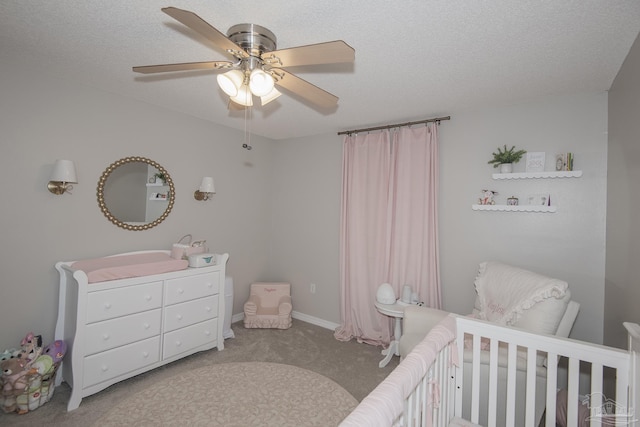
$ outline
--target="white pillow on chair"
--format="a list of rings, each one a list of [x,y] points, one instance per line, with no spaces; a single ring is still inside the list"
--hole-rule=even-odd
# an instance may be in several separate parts
[[[571,293],[568,289],[565,295],[562,299],[551,297],[537,303],[529,309],[524,311],[519,318],[513,325],[513,326],[537,333],[555,335],[559,325],[563,317],[571,297]]]
[[[485,262],[480,264],[479,272],[474,282],[478,294],[474,306],[474,315],[479,318],[510,326],[518,327],[536,333],[555,335],[571,297],[570,291],[566,282],[548,277],[512,266],[496,262]]]
[[[555,335],[566,310],[571,297],[571,293],[568,289],[565,295],[562,299],[552,297],[538,303],[529,309],[524,311],[516,322],[512,326],[520,328],[536,333],[548,334]],[[479,318],[480,306],[479,299],[476,297],[474,308],[472,315]]]

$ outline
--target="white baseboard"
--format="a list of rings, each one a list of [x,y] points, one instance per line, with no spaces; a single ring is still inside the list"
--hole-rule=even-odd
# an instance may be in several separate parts
[[[329,321],[295,311],[292,312],[292,317],[299,320],[319,326],[330,330],[334,330],[340,326],[340,325]],[[234,323],[244,320],[244,313],[238,313],[233,315],[232,314],[231,322]]]
[[[232,324],[243,320],[244,318],[244,313],[238,313],[233,315],[232,314],[231,322]]]
[[[330,330],[334,330],[341,325],[312,316],[304,314],[299,312],[293,311],[291,316],[296,319],[322,327]]]

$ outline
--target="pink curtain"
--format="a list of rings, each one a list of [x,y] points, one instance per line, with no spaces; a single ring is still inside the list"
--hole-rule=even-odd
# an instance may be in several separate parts
[[[379,284],[390,282],[399,298],[404,284],[409,284],[427,306],[439,308],[441,303],[439,271],[437,221],[438,159],[437,125],[430,125],[359,135],[350,135],[345,138],[343,152],[343,178],[341,232],[341,305],[342,325],[334,332],[337,339],[346,341],[355,338],[359,341],[377,345],[390,343],[392,335],[392,319],[377,312],[374,305],[375,297]]]

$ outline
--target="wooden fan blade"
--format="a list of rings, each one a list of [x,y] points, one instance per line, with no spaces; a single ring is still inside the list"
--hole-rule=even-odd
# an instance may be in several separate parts
[[[293,74],[281,69],[275,69],[276,73],[280,78],[276,82],[276,84],[315,104],[321,107],[331,108],[336,106],[339,98],[324,90],[298,77]]]
[[[355,50],[350,46],[341,40],[297,47],[267,52],[262,55],[262,59],[268,64],[281,68],[308,65],[340,63],[355,62]]]
[[[227,69],[232,68],[234,64],[228,61],[209,61],[207,62],[199,62],[185,63],[167,64],[143,66],[134,66],[132,71],[145,74],[169,72],[193,70],[206,70]]]
[[[166,7],[161,9],[165,13],[203,36],[220,48],[239,58],[245,58],[249,56],[242,48],[232,41],[228,39],[226,35],[215,28],[201,18],[195,13],[173,7]]]

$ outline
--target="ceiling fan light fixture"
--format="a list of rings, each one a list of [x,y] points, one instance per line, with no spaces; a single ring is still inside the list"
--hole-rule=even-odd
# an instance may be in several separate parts
[[[239,87],[237,95],[229,98],[236,103],[244,106],[249,107],[253,105],[253,99],[252,101],[253,96],[248,86],[245,84]]]
[[[249,82],[249,86],[252,93],[257,96],[262,96],[266,95],[271,92],[274,87],[274,81],[273,77],[261,69],[257,68],[251,71]]]
[[[280,92],[274,87],[270,92],[265,95],[261,96],[261,105],[263,106],[276,99],[283,94]]]
[[[244,77],[243,73],[239,70],[232,70],[217,76],[217,82],[220,87],[228,96],[233,97],[237,96],[239,94],[239,90],[242,85]]]

